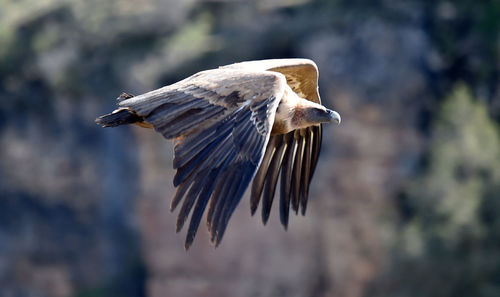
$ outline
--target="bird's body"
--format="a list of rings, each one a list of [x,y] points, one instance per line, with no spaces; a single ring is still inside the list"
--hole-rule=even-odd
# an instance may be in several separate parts
[[[175,141],[173,166],[178,170],[173,183],[178,188],[171,205],[172,210],[183,200],[177,223],[177,231],[181,229],[190,212],[192,213],[185,246],[189,247],[193,240],[205,209],[208,204],[207,223],[213,243],[219,245],[230,217],[252,179],[251,209],[253,215],[262,197],[262,219],[267,222],[278,179],[281,171],[280,217],[283,225],[287,226],[290,204],[297,213],[300,204],[304,215],[307,202],[309,184],[318,159],[321,143],[321,123],[340,122],[340,115],[322,106],[317,88],[318,72],[314,62],[304,59],[278,59],[237,63],[210,70],[202,71],[176,83],[138,96],[123,94],[119,98],[119,108],[112,113],[99,118],[95,121],[103,126],[115,126],[134,123],[144,127],[150,127],[161,133],[164,137]]]

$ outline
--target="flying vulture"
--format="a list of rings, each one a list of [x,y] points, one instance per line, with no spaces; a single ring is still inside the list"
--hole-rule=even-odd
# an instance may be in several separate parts
[[[173,166],[177,171],[173,181],[177,191],[171,202],[171,211],[182,201],[182,206],[177,219],[177,233],[182,227],[191,212],[191,217],[185,243],[186,250],[192,244],[204,212],[208,204],[207,223],[212,242],[217,246],[221,241],[230,217],[253,178],[250,205],[252,216],[262,200],[262,218],[264,225],[268,220],[278,180],[280,175],[280,221],[287,228],[290,204],[295,213],[305,214],[310,183],[318,160],[322,138],[322,123],[341,122],[340,114],[322,106],[318,92],[318,69],[313,61],[306,59],[273,59],[237,63],[197,73],[181,81],[141,95],[133,96],[125,93],[118,97],[118,109],[96,119],[96,123],[104,127],[113,127],[125,124],[136,124],[154,129],[168,139],[173,139],[175,144]]]

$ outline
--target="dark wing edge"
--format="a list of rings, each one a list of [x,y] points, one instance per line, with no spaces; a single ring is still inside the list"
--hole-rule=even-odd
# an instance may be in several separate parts
[[[254,178],[250,204],[252,216],[256,211],[262,198],[262,218],[264,225],[268,221],[278,180],[280,180],[280,221],[286,230],[288,226],[290,205],[297,215],[301,209],[301,214],[305,215],[310,184],[317,164],[321,148],[322,136],[322,125],[292,131],[284,135],[276,135],[271,137],[261,164]],[[318,70],[316,65],[313,61],[306,59],[286,59],[284,60],[266,60],[245,62],[229,65],[229,67],[263,69],[278,72],[286,76],[288,86],[301,97],[320,104],[321,100],[318,91]]]
[[[218,247],[224,234],[229,220],[259,166],[269,139],[276,108],[284,92],[285,76],[271,72],[247,72],[240,70],[212,70],[198,74],[176,86],[163,88],[120,102],[120,106],[129,108],[144,117],[146,123],[150,124],[166,138],[175,138],[174,157],[173,166],[177,171],[173,181],[177,189],[171,203],[171,209],[182,203],[177,220],[177,231],[181,230],[189,215],[191,216],[185,243],[186,250],[191,246],[203,215],[208,205],[207,224],[212,242]]]
[[[251,104],[246,108],[237,110],[206,128],[186,137],[183,141],[176,144],[174,166],[178,167],[174,181],[175,185],[179,187],[171,205],[174,209],[184,196],[183,204],[179,213],[177,223],[177,231],[181,230],[194,205],[185,244],[186,250],[192,244],[205,209],[208,204],[207,224],[211,237],[211,241],[217,246],[221,241],[230,218],[254,175],[261,160],[270,134],[271,124],[268,120],[268,108],[276,98],[270,97],[265,100]],[[192,158],[185,158],[186,154],[192,155]],[[212,135],[207,139],[206,134]]]
[[[252,216],[256,211],[262,198],[262,220],[265,225],[269,217],[278,180],[280,174],[280,221],[286,230],[288,226],[290,205],[296,214],[301,210],[301,214],[304,216],[306,211],[310,184],[317,165],[321,147],[322,135],[322,126],[314,126],[306,128],[295,130],[283,135],[278,135],[272,136],[268,143],[265,153],[259,168],[254,178],[251,195],[250,205]]]

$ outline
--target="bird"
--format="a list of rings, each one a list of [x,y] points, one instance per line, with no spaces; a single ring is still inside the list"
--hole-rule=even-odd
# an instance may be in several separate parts
[[[338,112],[328,109],[321,104],[318,88],[318,67],[312,60],[301,58],[272,59],[241,62],[199,72],[173,84],[136,96],[123,92],[118,98],[118,108],[111,113],[99,117],[94,121],[103,127],[114,127],[127,124],[134,124],[147,128],[152,128],[174,142],[174,152],[173,167],[176,171],[173,181],[176,191],[170,205],[171,212],[182,202],[177,218],[176,231],[180,231],[191,213],[184,247],[187,251],[192,244],[205,211],[210,240],[216,247],[220,244],[231,216],[247,189],[251,187],[250,202],[251,215],[255,215],[260,202],[264,226],[268,221],[279,178],[280,184],[280,222],[287,230],[290,206],[295,213],[305,215],[310,185],[319,157],[322,140],[322,123],[341,123],[341,118]]]

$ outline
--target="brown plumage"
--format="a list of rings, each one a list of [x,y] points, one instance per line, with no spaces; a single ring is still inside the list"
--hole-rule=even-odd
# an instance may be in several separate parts
[[[217,246],[221,241],[230,217],[253,177],[250,206],[253,215],[262,199],[262,219],[265,224],[268,220],[277,184],[280,178],[280,221],[287,228],[290,204],[295,212],[305,214],[310,183],[318,160],[321,145],[322,123],[335,122],[340,123],[340,115],[322,106],[317,87],[318,75],[317,66],[309,59],[277,59],[237,63],[210,70],[200,72],[176,83],[135,97],[124,93],[118,99],[119,108],[112,113],[98,118],[95,122],[107,128],[132,123],[145,127],[152,127],[166,138],[175,140],[173,167],[177,170],[174,180],[177,191],[171,202],[172,211],[182,201],[177,223],[177,232],[181,229],[190,213],[191,217],[185,244],[187,250],[192,243],[205,209],[208,204],[207,223],[212,242]]]

